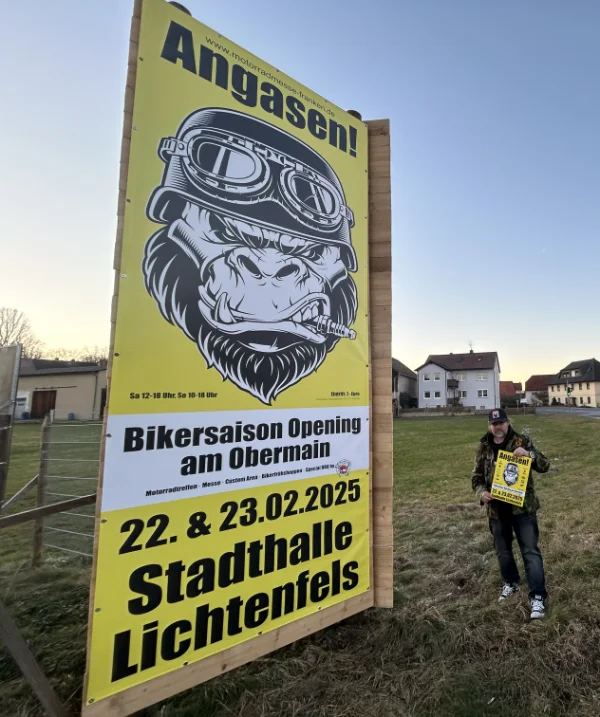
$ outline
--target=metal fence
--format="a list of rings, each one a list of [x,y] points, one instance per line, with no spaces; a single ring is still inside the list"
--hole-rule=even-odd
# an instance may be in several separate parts
[[[37,506],[49,505],[95,493],[97,488],[102,426],[101,422],[59,421],[46,421],[42,430],[42,436]],[[90,504],[51,515],[40,520],[34,533],[34,563],[39,563],[42,547],[49,554],[54,551],[91,558],[93,551],[95,504]]]

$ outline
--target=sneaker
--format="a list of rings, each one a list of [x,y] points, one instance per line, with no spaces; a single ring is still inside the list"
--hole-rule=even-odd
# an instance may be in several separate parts
[[[545,617],[545,610],[543,598],[539,595],[535,595],[531,600],[531,612],[530,619],[541,619]]]
[[[518,589],[518,585],[514,584],[505,583],[502,590],[499,598],[499,602],[503,602],[516,593]]]

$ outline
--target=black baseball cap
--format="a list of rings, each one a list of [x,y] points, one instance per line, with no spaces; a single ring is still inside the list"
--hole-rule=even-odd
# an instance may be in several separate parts
[[[490,423],[501,423],[509,420],[506,413],[503,409],[494,409],[489,412],[488,419]]]

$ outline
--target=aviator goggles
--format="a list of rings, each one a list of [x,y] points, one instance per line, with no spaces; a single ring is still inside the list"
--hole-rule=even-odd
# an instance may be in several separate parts
[[[336,230],[345,219],[349,222],[350,227],[354,226],[354,213],[345,203],[341,192],[328,178],[289,155],[256,141],[212,128],[189,130],[181,139],[173,137],[164,138],[160,143],[158,154],[165,163],[172,157],[180,158],[187,179],[198,189],[222,200],[239,204],[256,203],[261,201],[276,200],[293,216],[307,226],[317,226],[325,230]]]

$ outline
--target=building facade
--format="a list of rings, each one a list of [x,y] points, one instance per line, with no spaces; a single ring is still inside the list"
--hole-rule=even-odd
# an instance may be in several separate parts
[[[77,362],[22,359],[20,370],[15,415],[16,420],[25,418],[40,419],[52,411],[56,420],[97,420],[101,418],[106,400],[106,390],[107,386],[106,367],[91,363]]]
[[[418,379],[419,407],[424,408],[454,405],[459,405],[489,410],[500,405],[500,367],[497,352],[473,353],[466,354],[430,355],[425,363],[417,369]]]
[[[600,407],[600,363],[595,359],[589,359],[572,362],[559,371],[548,383],[548,395],[550,404],[559,404],[583,407]]]

